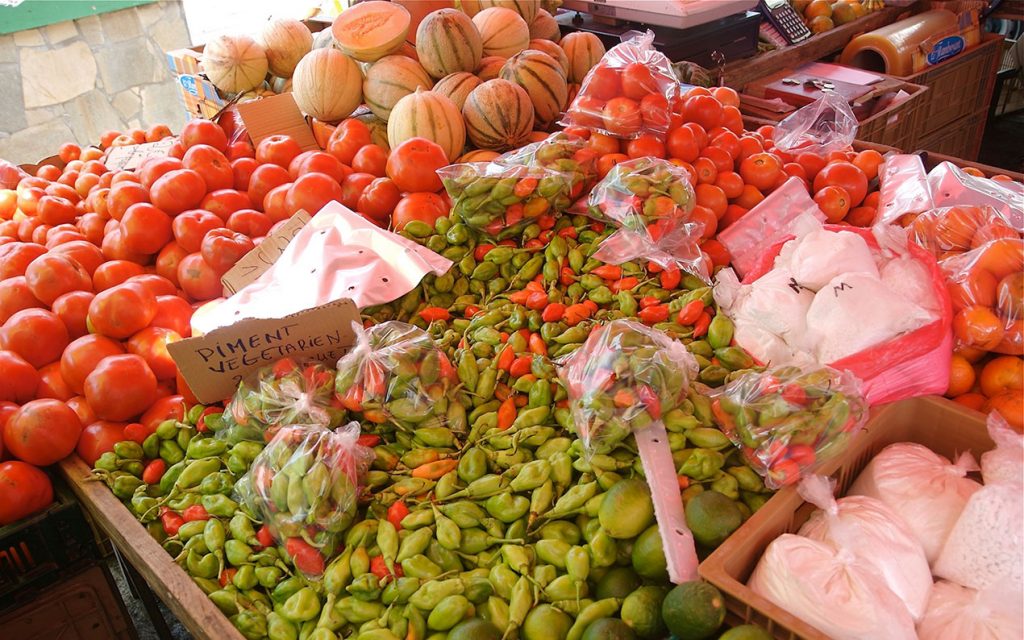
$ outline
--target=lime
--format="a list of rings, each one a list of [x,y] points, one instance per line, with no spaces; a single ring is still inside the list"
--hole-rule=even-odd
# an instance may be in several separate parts
[[[634,632],[638,637],[645,640],[665,638],[666,633],[666,626],[659,613],[667,591],[664,587],[646,586],[639,588],[624,599],[619,616]]]
[[[713,637],[723,623],[725,615],[724,598],[716,587],[700,581],[692,581],[677,586],[671,590],[662,603],[661,610],[664,621],[671,633],[680,640],[703,640]]]
[[[638,479],[628,479],[616,483],[606,494],[601,504],[598,515],[601,526],[611,537],[618,539],[627,539],[636,537],[654,521],[654,511],[649,487],[645,481]]]
[[[635,590],[641,586],[641,580],[630,567],[613,567],[597,583],[595,599],[600,600],[612,597],[623,599]]]
[[[686,521],[697,542],[711,548],[717,547],[734,531],[742,524],[743,516],[737,504],[724,495],[713,490],[709,490],[695,496],[686,504],[685,511]]]
[[[625,623],[621,620],[614,618],[602,618],[595,621],[588,626],[581,639],[582,640],[636,640],[636,636],[633,630]]]
[[[447,636],[448,640],[501,640],[503,634],[495,625],[488,621],[478,618],[470,618],[458,624],[449,631]]]
[[[632,565],[637,574],[644,578],[664,582],[668,582],[667,563],[662,542],[657,525],[652,525],[637,538],[632,549]]]
[[[731,629],[722,634],[718,640],[774,640],[773,636],[763,629],[755,625],[742,625]]]
[[[572,618],[565,613],[547,604],[542,604],[530,610],[525,620],[520,634],[523,640],[564,640],[573,624]]]

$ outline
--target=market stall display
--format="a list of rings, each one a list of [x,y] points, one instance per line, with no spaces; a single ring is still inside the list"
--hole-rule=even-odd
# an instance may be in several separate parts
[[[294,72],[293,93],[324,150],[303,150],[293,136],[278,133],[249,142],[243,119],[191,120],[163,155],[126,170],[106,166],[122,145],[171,136],[162,129],[104,134],[100,147],[62,146],[58,162],[11,174],[11,188],[0,191],[0,414],[5,452],[26,467],[57,462],[119,546],[144,538],[129,554],[195,632],[214,628],[220,637],[384,640],[409,639],[763,638],[764,629],[736,627],[735,589],[704,570],[793,499],[797,479],[834,473],[881,436],[865,423],[871,403],[944,391],[1015,424],[1021,381],[1019,222],[1010,205],[1024,187],[996,175],[975,183],[952,165],[928,173],[871,149],[852,151],[853,123],[823,145],[803,147],[785,127],[745,130],[732,89],[681,89],[671,69],[642,37],[603,53],[583,35],[529,49],[530,37],[553,36],[537,3],[494,0],[428,14],[418,23],[415,53],[405,42],[411,19],[399,4],[369,2],[334,25],[339,47],[305,49],[305,35],[291,24],[270,24],[260,42],[228,41],[209,55],[222,90],[251,91],[261,47],[274,74]],[[987,593],[993,577],[970,565],[1017,557],[944,545],[946,536],[969,536],[959,512],[991,512],[1010,486],[1004,470],[1019,443],[1003,433],[993,473],[943,519],[943,541],[917,540],[935,572],[978,593],[946,588],[933,609],[911,583],[859,561],[843,529],[875,532],[877,514],[911,508],[880,493],[872,507],[817,489],[813,502],[827,511],[773,550],[754,573],[753,593],[821,625],[849,631],[843,616],[818,613],[834,574],[856,582],[879,624],[913,634],[918,619],[934,622]],[[329,358],[289,358],[291,317],[349,299],[355,321],[337,329],[355,337]],[[201,366],[230,378],[228,398],[193,396],[194,374],[169,355],[188,337],[207,340]],[[12,520],[46,505],[28,500],[29,475],[10,472],[0,500]],[[986,399],[945,371],[952,350],[969,365],[995,350],[978,381]],[[277,327],[236,341],[214,341],[256,307]],[[819,577],[823,595],[793,596],[787,571]],[[973,199],[969,226],[946,200],[953,185]],[[902,312],[858,317],[873,296],[902,306]],[[259,258],[261,275],[239,284],[237,269]],[[541,130],[568,108],[564,131]],[[917,196],[896,194],[905,173]],[[844,476],[839,496],[862,484]],[[787,559],[801,554],[809,574]],[[315,217],[294,228],[299,211]],[[887,460],[883,451],[861,476]]]

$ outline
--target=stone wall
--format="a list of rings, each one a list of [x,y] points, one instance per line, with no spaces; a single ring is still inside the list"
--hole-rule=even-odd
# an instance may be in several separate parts
[[[184,103],[162,52],[191,45],[180,1],[170,0],[0,36],[0,157],[17,164],[30,163],[56,153],[60,145],[71,140],[83,145],[97,143],[102,132],[166,123],[176,133],[185,121]]]

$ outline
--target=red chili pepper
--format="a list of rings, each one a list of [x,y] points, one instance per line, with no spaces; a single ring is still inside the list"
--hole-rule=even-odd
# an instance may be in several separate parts
[[[222,587],[226,587],[230,583],[231,583],[234,576],[237,572],[237,568],[230,567],[224,569],[220,574],[219,579],[219,583]]]
[[[507,343],[510,337],[509,333],[502,330],[499,334],[501,344]],[[465,340],[460,347],[465,348]]]
[[[440,307],[427,307],[419,312],[419,316],[426,322],[430,323],[439,320],[446,320],[450,319],[450,314],[448,310]]]
[[[166,470],[167,466],[164,460],[160,458],[156,458],[148,463],[144,469],[142,476],[143,482],[147,484],[154,484],[158,483]]]
[[[567,306],[564,303],[554,302],[545,307],[541,314],[541,317],[544,322],[557,322],[561,320],[564,315]]]
[[[655,305],[660,304],[661,301],[657,298],[653,296],[642,296],[638,302],[640,309],[644,309]]]
[[[598,310],[598,306],[593,300],[589,299],[583,301],[581,304],[588,309],[591,315],[595,314]]]
[[[672,290],[679,287],[682,278],[680,269],[676,265],[672,265],[661,272],[660,279],[661,287],[668,290]]]
[[[211,406],[204,409],[201,413],[196,426],[198,432],[205,433],[210,431],[205,422],[205,418],[209,415],[222,413],[223,410],[219,407]]]
[[[546,244],[539,238],[532,238],[523,245],[525,249],[536,249],[543,248]]]
[[[590,316],[590,310],[586,305],[577,303],[571,305],[566,308],[563,317],[563,319],[568,326],[575,326]]]
[[[659,397],[649,385],[640,385],[637,389],[637,395],[640,402],[645,405],[648,412],[652,418],[657,419],[661,417],[661,402]]]
[[[410,509],[406,506],[404,502],[399,500],[393,503],[387,510],[387,519],[396,529],[401,530],[400,522],[410,513]]]
[[[515,359],[515,354],[513,348],[510,346],[504,346],[502,349],[497,359],[497,363],[496,365],[499,370],[505,371],[509,371]]]
[[[574,239],[577,238],[578,233],[575,227],[571,226],[567,226],[558,231],[558,235],[564,238],[570,238]]]
[[[497,412],[497,427],[503,431],[510,428],[517,416],[517,408],[513,397],[507,397],[501,404]]]
[[[693,338],[700,338],[706,334],[711,321],[711,316],[706,311],[702,311],[694,325]]]
[[[156,425],[155,424],[152,430],[139,423],[132,423],[125,426],[123,432],[126,440],[130,440],[139,444],[142,444],[148,436],[155,432]]]
[[[516,358],[511,365],[509,369],[510,376],[517,378],[530,372],[532,361],[532,355],[523,355]]]
[[[662,304],[658,304],[644,308],[638,312],[638,318],[644,323],[650,325],[667,321],[670,314],[668,305]]]
[[[204,521],[209,520],[211,516],[201,504],[198,504],[187,507],[182,513],[185,522],[199,521],[200,520]]]
[[[602,222],[595,221],[590,223],[590,227],[593,231],[600,234],[605,230],[606,225]]]
[[[807,395],[805,390],[797,384],[787,384],[782,389],[781,395],[783,399],[792,404],[803,406],[807,404]]]
[[[513,293],[508,296],[510,301],[516,304],[520,304],[521,305],[525,304],[530,295],[534,292],[528,289],[522,289],[524,290],[517,291]]]
[[[550,214],[543,214],[537,218],[536,222],[541,229],[546,231],[551,229],[555,226],[556,220],[555,216]]]
[[[371,558],[370,567],[371,572],[380,579],[383,580],[389,577],[404,577],[404,572],[399,564],[394,565],[395,571],[394,575],[389,571],[383,556],[379,555]]]
[[[480,312],[480,307],[473,305],[468,305],[464,310],[463,314],[465,318],[472,318]]]
[[[545,356],[548,354],[547,345],[539,333],[534,333],[529,338],[528,343],[529,351],[534,354]]]
[[[297,569],[308,575],[319,575],[323,573],[325,568],[325,562],[321,553],[302,539],[297,537],[287,538],[285,546],[286,550]]]
[[[263,525],[257,530],[256,537],[260,544],[264,547],[272,547],[275,543],[274,537],[268,525]]]
[[[704,303],[699,299],[695,299],[686,304],[679,312],[676,320],[677,324],[685,326],[691,326],[699,319],[701,314],[704,310]]]
[[[593,269],[590,273],[591,273],[605,280],[617,280],[622,277],[622,270],[620,266],[614,265],[603,265]]]
[[[483,260],[488,253],[496,247],[492,244],[480,244],[475,248],[474,253],[474,259],[479,262]]]
[[[547,306],[549,302],[549,298],[547,293],[543,291],[538,291],[530,294],[526,302],[527,309],[536,310],[540,310]]]
[[[162,526],[166,534],[170,536],[173,536],[177,534],[179,529],[185,522],[184,518],[179,514],[169,510],[168,510],[160,515]]]
[[[549,244],[554,235],[554,231],[551,229],[546,229],[539,234],[538,239],[542,241],[546,244]]]
[[[272,370],[274,376],[279,379],[287,375],[297,368],[297,364],[292,358],[284,358],[279,360],[273,365]]]
[[[371,448],[381,443],[381,437],[375,434],[363,433],[357,439],[357,444],[364,447],[371,447]]]

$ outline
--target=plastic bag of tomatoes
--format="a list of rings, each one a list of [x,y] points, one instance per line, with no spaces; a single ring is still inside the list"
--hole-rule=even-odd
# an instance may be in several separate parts
[[[806,152],[823,155],[848,148],[854,140],[858,127],[858,121],[846,99],[834,92],[824,89],[821,98],[799,109],[778,123],[775,130],[775,148],[793,153]]]
[[[619,163],[594,187],[586,201],[578,201],[572,210],[619,229],[602,242],[593,257],[606,263],[619,264],[641,257],[666,267],[672,264],[709,282],[709,271],[699,246],[704,230],[704,224],[691,217],[695,202],[695,196],[685,169],[661,159],[643,157]]]
[[[664,140],[670,125],[670,105],[679,94],[679,81],[668,58],[653,47],[654,33],[648,31],[636,35],[609,50],[587,74],[578,93],[560,123],[566,126],[582,126],[619,138],[632,139],[644,134],[652,134]]]

